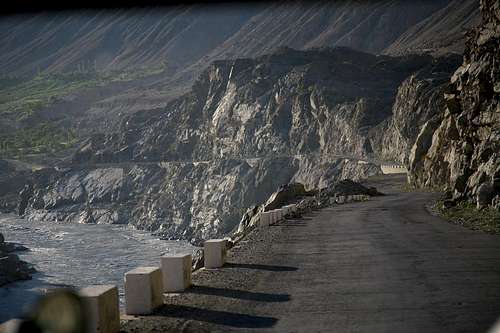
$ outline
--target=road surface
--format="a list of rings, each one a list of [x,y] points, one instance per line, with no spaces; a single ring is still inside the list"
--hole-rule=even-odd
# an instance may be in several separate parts
[[[124,332],[171,331],[194,332],[224,332],[231,331],[276,332],[486,332],[500,316],[500,237],[454,225],[430,214],[425,206],[439,195],[425,192],[402,192],[398,190],[404,179],[400,176],[385,176],[375,184],[386,196],[374,198],[370,201],[344,204],[314,212],[310,215],[251,233],[246,241],[239,244],[228,256],[229,264],[218,270],[202,270],[194,276],[194,287],[180,295],[167,297],[167,304],[152,315],[124,321],[122,325]]]

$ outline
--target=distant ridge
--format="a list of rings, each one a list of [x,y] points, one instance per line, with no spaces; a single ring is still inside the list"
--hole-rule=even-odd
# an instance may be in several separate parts
[[[213,60],[240,57],[252,57],[269,52],[280,45],[301,49],[325,46],[346,46],[366,52],[400,54],[409,50],[417,53],[429,48],[429,42],[433,51],[439,53],[442,46],[453,51],[459,51],[463,48],[462,27],[479,18],[478,1],[440,0],[399,1],[386,0],[374,2],[352,1],[320,2],[279,2],[248,4],[180,5],[175,7],[132,10],[101,10],[13,15],[0,18],[0,42],[2,49],[0,56],[0,74],[30,75],[39,71],[54,72],[74,71],[82,67],[94,67],[99,70],[119,70],[149,67],[167,67],[170,73],[178,73],[193,65],[190,71],[198,72]],[[444,41],[437,39],[441,31],[446,32]],[[451,47],[448,38],[452,36]]]

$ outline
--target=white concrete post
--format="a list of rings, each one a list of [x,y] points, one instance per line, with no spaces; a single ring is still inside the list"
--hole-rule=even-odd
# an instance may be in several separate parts
[[[271,211],[273,218],[272,217],[273,224],[279,221],[279,215],[277,210],[275,209]]]
[[[83,300],[85,305],[85,310],[87,313],[87,333],[117,333],[120,329],[120,322],[118,288],[114,285],[97,285],[83,288],[78,291]]]
[[[204,246],[204,266],[209,269],[222,267],[225,261],[226,253],[226,239],[213,239],[205,241]]]
[[[271,222],[272,217],[270,212],[261,212],[260,217],[260,225],[263,226],[268,226],[272,223]]]
[[[192,260],[191,254],[180,254],[178,255],[173,255],[163,256],[160,258],[161,264],[161,268],[163,279],[163,291],[168,293],[169,292],[178,292],[182,291],[191,286]]]
[[[11,319],[5,322],[0,325],[0,332],[3,333],[17,333],[22,322],[22,320],[20,319]]]
[[[163,304],[163,296],[162,275],[159,267],[139,267],[126,273],[124,278],[125,300],[125,313],[131,315],[139,315],[151,313],[154,309]]]

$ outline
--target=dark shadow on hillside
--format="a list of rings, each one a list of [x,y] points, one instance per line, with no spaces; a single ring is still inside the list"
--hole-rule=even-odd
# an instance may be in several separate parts
[[[287,266],[272,265],[256,264],[232,263],[227,263],[223,266],[225,267],[242,268],[251,269],[262,270],[278,272],[287,271],[295,271],[299,269],[297,267]]]
[[[273,326],[277,323],[277,318],[269,317],[259,316],[223,311],[212,310],[180,305],[166,305],[160,309],[154,314],[167,317],[198,321],[221,325],[229,326],[239,328],[268,328]]]
[[[242,290],[230,289],[205,286],[194,286],[188,290],[189,293],[218,296],[230,298],[238,299],[261,302],[286,302],[290,300],[290,295],[286,294],[271,294],[267,293],[253,292]]]

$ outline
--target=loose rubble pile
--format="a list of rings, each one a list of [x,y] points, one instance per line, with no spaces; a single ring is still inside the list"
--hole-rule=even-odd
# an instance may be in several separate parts
[[[337,202],[344,203],[347,196],[363,196],[367,197],[372,196],[383,195],[374,187],[367,188],[359,183],[349,179],[345,179],[334,183],[327,188],[306,190],[304,185],[300,183],[291,183],[280,186],[277,191],[271,194],[267,201],[261,205],[255,205],[247,209],[240,222],[237,228],[227,237],[227,249],[231,248],[240,241],[252,230],[259,225],[261,213],[281,208],[292,203],[296,205],[296,211],[289,210],[283,218],[300,218],[303,214],[332,205]],[[204,258],[202,249],[197,249],[193,255],[192,265],[193,271],[203,267]],[[198,239],[194,244],[200,246],[203,244],[203,239]],[[343,197],[344,199],[338,200]]]
[[[28,249],[23,246],[15,243],[5,242],[4,237],[0,232],[0,286],[16,281],[21,280],[26,280],[31,279],[31,274],[35,272],[34,268],[27,263],[19,259],[18,255],[12,252],[24,251]]]

